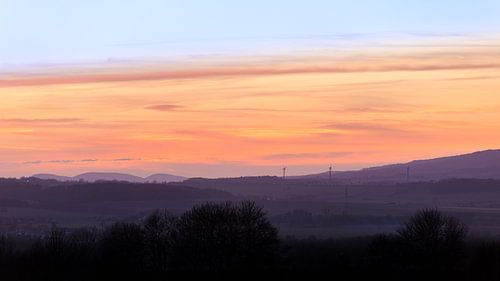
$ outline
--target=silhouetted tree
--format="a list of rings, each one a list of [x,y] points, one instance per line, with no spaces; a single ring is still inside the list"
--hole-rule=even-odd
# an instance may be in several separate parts
[[[136,278],[143,272],[144,266],[144,237],[142,229],[139,225],[132,223],[123,223],[119,222],[112,225],[105,230],[100,241],[100,253],[103,267],[100,271],[112,276],[105,276],[117,280],[119,279]]]
[[[28,250],[23,256],[22,265],[19,266],[20,272],[22,279],[31,280],[35,278],[38,280],[49,280],[53,281],[58,280],[66,280],[65,276],[64,276],[71,264],[70,261],[71,254],[67,240],[66,232],[62,229],[58,228],[54,225],[48,234],[46,238],[40,238],[31,245]]]
[[[72,249],[80,255],[93,255],[96,250],[95,244],[96,244],[99,238],[99,233],[96,228],[92,227],[87,228],[81,228],[74,230],[68,235],[67,239],[69,244]]]
[[[182,270],[211,271],[223,271],[264,270],[269,268],[274,260],[278,244],[277,230],[267,219],[263,210],[252,202],[233,203],[226,202],[224,203],[207,203],[193,208],[180,217],[177,223],[177,231],[175,236],[174,261],[177,269]]]
[[[155,211],[143,221],[142,227],[143,225],[145,244],[146,264],[149,270],[151,270],[155,278],[160,278],[166,275],[169,269],[169,264],[170,266],[173,246],[173,238],[175,231],[176,218],[166,211],[161,212],[159,211]]]
[[[321,273],[348,280],[382,279],[387,280],[413,280],[434,279],[461,281],[467,277],[471,280],[496,280],[500,275],[500,242],[479,240],[480,244],[467,240],[467,252],[464,248],[467,228],[459,221],[436,210],[424,210],[417,213],[395,234],[351,238],[319,239],[312,237],[305,239],[285,238],[278,244],[277,229],[270,224],[261,208],[250,202],[233,203],[232,202],[202,204],[191,209],[179,217],[175,217],[164,211],[156,211],[139,223],[117,223],[98,231],[96,228],[64,229],[53,227],[48,233],[37,238],[0,236],[0,280],[78,280],[167,280],[171,273],[204,272],[240,272],[251,273],[269,270],[284,274],[305,273]]]
[[[65,257],[66,253],[68,249],[67,236],[64,230],[53,226],[45,243],[45,248],[48,254],[48,257],[52,259],[56,263],[62,261]]]
[[[91,227],[89,228],[80,228],[72,231],[67,238],[67,243],[69,244],[71,264],[72,265],[71,272],[81,272],[75,276],[73,275],[71,279],[74,280],[91,280],[96,272],[98,259],[97,258],[97,247],[96,247],[99,237],[99,233],[95,227]]]
[[[402,245],[404,244],[398,235],[390,234],[381,234],[372,238],[372,240],[368,248],[368,269],[373,276],[383,276],[388,280],[401,280],[410,279],[407,272],[405,262],[402,257],[407,253],[402,254],[402,250],[405,248]]]
[[[9,242],[7,236],[3,234],[0,234],[0,273],[1,275],[5,275],[7,270],[9,269],[9,262],[12,258],[13,250],[12,246]]]
[[[435,209],[426,209],[419,212],[412,216],[402,229],[397,232],[401,241],[401,248],[403,255],[403,259],[408,262],[408,267],[415,267],[419,272],[449,273],[457,263],[464,248],[464,241],[468,232],[467,227],[454,217],[448,216]]]
[[[471,264],[471,269],[470,271],[471,279],[479,281],[496,280],[500,280],[500,241],[490,241],[481,243],[474,254]]]

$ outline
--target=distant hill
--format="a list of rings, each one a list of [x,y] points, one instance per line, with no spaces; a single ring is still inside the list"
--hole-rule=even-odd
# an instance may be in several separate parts
[[[167,174],[155,174],[145,178],[129,174],[121,173],[90,172],[92,173],[86,173],[72,177],[62,176],[57,175],[53,174],[36,174],[31,177],[47,180],[48,179],[53,179],[59,181],[79,181],[81,180],[89,182],[94,182],[102,180],[105,181],[122,181],[139,183],[152,182],[156,182],[160,183],[167,182],[177,182],[185,180],[186,178],[179,176]]]
[[[149,182],[156,182],[160,183],[165,182],[179,182],[184,180],[187,178],[183,177],[174,175],[166,174],[154,174],[145,178],[146,181]]]
[[[459,179],[467,178],[476,179],[500,179],[500,150],[487,150],[468,154],[423,160],[417,160],[406,163],[396,164],[374,167],[353,171],[333,172],[333,179],[348,182],[405,182],[407,179],[407,167],[410,171],[410,181],[424,181],[448,179],[454,178]],[[128,174],[118,173],[104,173],[87,173],[73,177],[67,177],[51,174],[37,174],[32,176],[41,179],[54,179],[60,181],[75,181],[82,180],[90,182],[101,180],[113,181],[112,180],[142,183],[148,182],[152,183],[177,182],[186,180],[186,178],[174,175],[166,174],[155,174],[144,178]],[[328,179],[329,172],[309,175],[288,177],[288,179]],[[259,179],[260,183],[270,180],[264,177],[262,178],[249,179],[244,177],[233,179],[240,182],[245,178],[245,183]],[[218,182],[224,179],[219,179],[211,182]],[[196,181],[188,181],[194,184]]]
[[[453,178],[500,179],[500,150],[487,150],[463,155],[451,156],[425,160],[417,160],[406,163],[388,165],[363,169],[355,171],[335,172],[332,177],[338,180],[369,182],[402,182],[407,180],[407,168],[409,168],[410,174],[410,181],[423,181],[447,179]],[[295,177],[296,178],[308,178],[327,179],[330,173],[326,172],[324,173]]]
[[[65,182],[50,180],[44,180],[36,178],[8,179],[0,178],[0,207],[26,208],[39,209],[43,212],[48,209],[68,212],[72,211],[102,215],[107,214],[122,216],[128,214],[137,214],[138,210],[147,212],[159,208],[169,208],[173,210],[194,204],[200,201],[207,201],[230,200],[235,198],[231,193],[219,190],[207,189],[201,189],[175,183],[165,184],[151,184],[114,181],[84,182],[73,181]]]
[[[53,174],[36,174],[32,176],[32,177],[44,180],[48,180],[51,179],[59,181],[73,181],[75,180],[73,177],[61,176]]]
[[[119,181],[136,182],[141,183],[139,182],[144,182],[144,178],[128,174],[118,173],[108,173],[98,172],[95,172],[91,173],[85,173],[74,177],[74,179],[78,180],[82,180],[90,182],[93,182],[101,180],[108,181],[112,181],[114,180]]]

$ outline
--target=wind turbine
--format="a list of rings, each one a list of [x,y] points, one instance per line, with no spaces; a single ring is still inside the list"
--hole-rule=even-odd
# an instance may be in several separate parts
[[[329,168],[329,183],[331,186],[332,182],[332,165],[330,165]]]

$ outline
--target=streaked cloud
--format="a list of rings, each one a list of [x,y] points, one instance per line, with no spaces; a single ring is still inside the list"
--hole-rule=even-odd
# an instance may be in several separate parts
[[[80,122],[84,121],[84,119],[78,118],[42,118],[38,119],[16,118],[12,118],[8,119],[0,119],[0,123],[7,123],[28,124],[60,124],[73,123]]]
[[[38,86],[49,85],[84,84],[126,82],[155,81],[193,79],[211,79],[229,77],[313,74],[356,73],[373,72],[420,71],[496,69],[500,67],[499,52],[490,50],[478,51],[458,48],[448,52],[421,52],[414,54],[392,56],[370,55],[364,55],[361,59],[355,58],[348,61],[326,54],[314,56],[296,57],[283,57],[278,60],[268,61],[257,60],[245,62],[236,62],[219,65],[206,66],[202,65],[189,68],[179,66],[166,68],[160,64],[153,69],[146,68],[130,71],[118,71],[112,69],[104,70],[100,69],[96,74],[87,73],[83,74],[56,74],[45,75],[41,74],[0,76],[0,87]]]
[[[374,122],[348,122],[346,123],[338,122],[330,124],[323,126],[326,128],[338,130],[351,131],[357,131],[380,132],[385,133],[398,132],[410,132],[402,126],[394,125],[389,125],[381,124]]]
[[[345,157],[353,154],[353,152],[316,152],[312,153],[293,153],[275,154],[267,155],[263,157],[262,158],[266,160],[287,160],[292,159],[313,158],[320,158],[333,159],[343,157]]]
[[[50,164],[69,164],[82,163],[103,162],[121,162],[136,161],[140,161],[143,159],[139,158],[118,158],[116,159],[87,159],[75,160],[71,159],[57,160],[39,160],[23,162],[22,164],[27,165],[31,165]]]
[[[296,167],[295,175],[319,168],[324,169],[334,159],[337,167],[357,167],[362,163],[390,163],[497,147],[500,136],[500,97],[497,92],[500,81],[500,55],[495,48],[478,46],[471,48],[451,44],[445,48],[419,47],[410,43],[388,48],[377,46],[373,49],[349,49],[339,53],[322,50],[276,56],[234,57],[220,57],[180,64],[158,62],[84,66],[48,67],[46,73],[40,69],[31,73],[21,71],[0,75],[0,163],[5,163],[2,174],[27,175],[40,172],[67,173],[75,174],[88,171],[125,171],[137,174],[170,170],[182,174],[209,176],[223,176],[260,173],[267,174],[279,173],[278,163]]]
[[[145,107],[146,109],[160,111],[172,111],[177,110],[183,107],[178,105],[172,104],[160,104],[158,105],[153,105]]]
[[[479,80],[496,79],[500,79],[500,76],[471,76],[467,77],[463,77],[451,78],[444,79],[442,80],[448,81],[452,81],[469,80]],[[500,46],[499,47],[500,49]]]

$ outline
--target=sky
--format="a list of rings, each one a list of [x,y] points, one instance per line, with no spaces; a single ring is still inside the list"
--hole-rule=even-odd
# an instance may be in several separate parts
[[[331,163],[338,170],[356,169],[376,165],[449,155],[499,147],[500,123],[500,1],[391,1],[387,0],[371,1],[228,1],[112,1],[0,0],[0,176],[23,176],[41,172],[71,175],[92,171],[127,172],[142,176],[161,172],[189,176],[221,177],[247,175],[279,175],[284,164],[291,175],[326,171]]]

